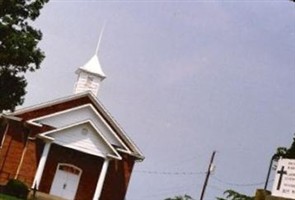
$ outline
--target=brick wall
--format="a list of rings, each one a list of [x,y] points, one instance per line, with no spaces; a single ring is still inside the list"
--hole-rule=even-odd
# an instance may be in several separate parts
[[[20,180],[25,182],[29,187],[33,187],[33,182],[34,178],[38,165],[39,161],[41,157],[44,146],[44,142],[39,139],[35,139],[33,140],[28,140],[27,147],[26,145],[26,150],[22,164],[20,168],[19,174],[17,178]]]
[[[29,187],[33,186],[32,185],[35,174],[44,146],[42,141],[38,139],[33,137],[38,133],[40,128],[32,127],[28,127],[21,122],[11,120],[7,120],[7,123],[9,123],[8,130],[4,137],[5,128],[0,130],[0,135],[3,140],[3,145],[0,151],[0,185],[5,185],[9,179],[18,179],[24,182]],[[48,130],[48,127],[45,128]]]
[[[24,132],[24,130],[21,124],[13,122],[9,122],[10,124],[9,128],[5,136],[5,141],[4,139],[3,145],[0,151],[0,183],[1,185],[5,185],[9,179],[14,178],[15,178],[17,170],[20,164],[20,159],[22,155],[24,147],[25,147],[26,139]]]
[[[55,128],[44,125],[38,128],[24,123],[11,120],[7,120],[10,125],[2,147],[0,150],[0,185],[4,185],[11,178],[17,178],[23,181],[31,188],[38,164],[45,144],[40,140],[34,137],[38,134]],[[89,199],[93,197],[104,159],[89,155],[53,144],[51,147],[41,181],[40,190],[49,194],[50,189],[58,163],[67,163],[77,166],[83,170],[81,177],[76,199],[80,200]],[[134,163],[134,158],[128,155],[123,154],[123,161],[110,161],[101,200],[124,200]],[[88,96],[43,108],[16,115],[24,119],[23,121],[46,115],[92,102]],[[5,130],[4,126],[0,126],[0,139],[2,138]],[[117,129],[113,122],[108,123],[115,131]],[[28,136],[32,137],[28,140]],[[20,172],[17,174],[18,168]]]
[[[134,159],[128,155],[122,154],[123,159],[121,160],[112,160],[110,163],[109,167],[102,193],[101,200],[124,200],[131,175],[132,170],[134,165]]]

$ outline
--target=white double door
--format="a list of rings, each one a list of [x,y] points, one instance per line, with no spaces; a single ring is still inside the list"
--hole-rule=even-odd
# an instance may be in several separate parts
[[[55,195],[61,197],[65,199],[73,200],[75,197],[78,187],[81,173],[82,172],[78,170],[71,166],[67,166],[59,165],[56,171],[56,173],[51,187],[50,194]]]

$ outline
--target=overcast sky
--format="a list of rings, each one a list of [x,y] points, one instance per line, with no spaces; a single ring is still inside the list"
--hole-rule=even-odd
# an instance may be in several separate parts
[[[212,200],[217,196],[222,196],[223,191],[230,188],[253,195],[256,188],[263,188],[270,158],[278,146],[290,146],[295,130],[295,4],[287,0],[273,1],[150,1],[96,1],[53,0],[45,6],[35,25],[43,31],[43,39],[40,45],[47,55],[39,71],[27,75],[29,86],[24,107],[72,94],[76,79],[75,70],[89,60],[94,54],[100,31],[105,21],[106,25],[99,51],[99,56],[102,67],[107,76],[99,92],[99,98],[127,133],[141,149],[146,158],[143,163],[136,163],[126,200],[158,200],[177,195],[188,194],[195,198],[199,199],[209,160],[213,150],[217,150],[215,161],[216,169],[210,179],[204,200]]]

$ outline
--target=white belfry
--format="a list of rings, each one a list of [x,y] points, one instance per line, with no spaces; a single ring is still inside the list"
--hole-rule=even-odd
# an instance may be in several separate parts
[[[81,68],[80,66],[76,72],[78,76],[75,86],[74,91],[75,94],[83,92],[88,91],[92,92],[95,96],[97,96],[99,88],[101,84],[101,83],[106,77],[102,69],[97,55],[98,53],[99,47],[103,32],[104,28],[104,26],[102,30],[103,31],[101,31],[96,49],[94,56],[84,65]]]
[[[86,91],[91,91],[96,97],[102,81],[106,78],[106,77],[100,65],[97,54],[96,56],[95,54],[85,65],[79,68],[76,72],[77,75],[78,73],[78,77],[75,86],[74,92],[75,94]]]

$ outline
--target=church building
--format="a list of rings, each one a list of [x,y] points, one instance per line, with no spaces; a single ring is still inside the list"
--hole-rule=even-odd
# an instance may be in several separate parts
[[[0,185],[4,185],[11,179],[17,179],[22,181],[31,188],[35,188],[39,192],[59,197],[63,199],[88,200],[124,200],[134,164],[138,161],[142,161],[144,157],[133,141],[129,138],[120,126],[97,98],[99,88],[106,77],[102,69],[97,55],[94,55],[87,63],[76,71],[78,77],[74,89],[74,94],[66,97],[8,113],[1,113],[0,118]]]

